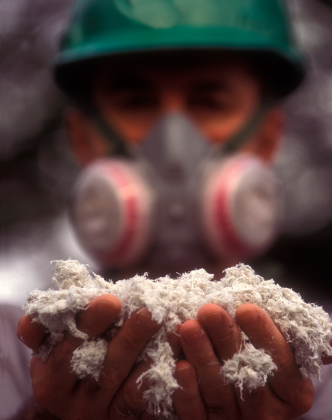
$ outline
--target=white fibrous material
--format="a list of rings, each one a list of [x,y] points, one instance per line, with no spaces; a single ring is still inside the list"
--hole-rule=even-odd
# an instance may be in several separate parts
[[[332,355],[332,349],[329,344],[332,337],[329,315],[321,307],[305,303],[298,294],[290,289],[282,288],[271,280],[266,281],[246,265],[241,265],[225,270],[225,277],[219,281],[213,281],[213,276],[202,269],[193,271],[174,279],[167,276],[156,280],[151,280],[146,276],[136,276],[129,280],[122,280],[115,283],[106,281],[98,275],[89,273],[87,267],[74,260],[57,262],[54,280],[60,290],[32,291],[23,307],[27,315],[31,315],[50,332],[49,339],[39,349],[39,356],[46,360],[53,348],[63,337],[64,331],[69,331],[74,335],[83,339],[83,344],[73,353],[72,368],[80,379],[88,375],[98,379],[107,351],[107,344],[129,316],[142,307],[146,307],[161,327],[148,344],[138,360],[149,358],[153,361],[150,369],[138,379],[138,386],[146,376],[151,388],[143,395],[149,403],[149,411],[168,417],[173,413],[172,393],[178,388],[174,375],[176,361],[174,360],[171,348],[166,339],[168,333],[174,331],[176,326],[189,319],[196,319],[199,308],[206,303],[213,303],[223,307],[233,318],[237,308],[245,303],[253,303],[264,309],[281,331],[292,348],[295,359],[304,377],[312,376],[319,377],[323,354]],[[276,367],[270,355],[263,350],[255,349],[243,332],[243,345],[240,351],[222,365],[221,371],[226,381],[240,388],[241,393],[244,385],[249,391],[265,384],[269,375],[273,375]],[[84,310],[95,297],[108,293],[117,296],[122,304],[121,311],[115,322],[103,337],[89,342],[87,335],[79,331],[76,326],[75,317],[79,311]]]
[[[272,359],[271,356],[261,349],[256,349],[251,343],[247,342],[246,343],[243,350],[237,353],[230,359],[224,362],[221,372],[228,383],[235,383],[240,389],[241,397],[244,385],[247,385],[250,390],[265,385],[268,376],[273,374],[277,368]]]
[[[98,379],[101,370],[106,356],[107,350],[107,342],[104,338],[91,341],[86,341],[79,347],[74,351],[71,363],[73,370],[79,378],[83,378],[87,375],[90,375],[96,379]]]

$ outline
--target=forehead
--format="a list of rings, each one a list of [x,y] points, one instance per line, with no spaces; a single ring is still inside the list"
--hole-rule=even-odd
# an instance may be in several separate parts
[[[94,81],[101,82],[116,78],[116,79],[131,78],[133,79],[142,78],[153,81],[159,80],[173,82],[174,84],[178,80],[188,81],[199,78],[212,79],[228,79],[233,83],[246,81],[250,81],[258,85],[259,80],[253,67],[248,60],[239,54],[226,52],[222,53],[214,54],[203,52],[199,53],[189,52],[184,53],[176,52],[163,52],[165,53],[136,54],[125,56],[120,56],[102,60],[95,65],[94,74]]]

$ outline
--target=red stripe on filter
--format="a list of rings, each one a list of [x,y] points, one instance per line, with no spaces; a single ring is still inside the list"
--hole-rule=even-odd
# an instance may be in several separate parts
[[[149,213],[149,198],[145,186],[128,163],[114,161],[106,163],[104,170],[115,185],[115,190],[119,193],[119,198],[122,208],[122,220],[123,226],[122,233],[114,248],[106,252],[98,258],[104,265],[116,267],[133,264],[141,256],[145,249],[148,239],[148,218],[147,213]]]
[[[233,195],[232,195],[238,179],[247,165],[247,161],[243,159],[230,164],[223,172],[222,170],[217,179],[217,188],[214,199],[212,203],[212,216],[216,225],[216,233],[219,237],[219,243],[224,242],[222,247],[224,256],[231,257],[244,257],[250,251],[241,240],[238,235],[234,223],[232,204]]]
[[[247,156],[240,157],[239,156],[228,159],[229,161],[223,162],[213,170],[207,183],[203,201],[203,225],[205,228],[205,234],[206,240],[212,252],[219,258],[240,259],[250,254],[250,250],[238,235],[234,221],[234,192],[236,189],[241,175],[248,165],[248,160]]]

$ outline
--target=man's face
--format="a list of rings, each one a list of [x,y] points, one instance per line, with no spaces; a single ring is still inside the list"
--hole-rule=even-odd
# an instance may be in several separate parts
[[[100,112],[121,135],[127,141],[131,143],[140,143],[147,135],[160,118],[168,113],[179,112],[190,118],[210,142],[222,142],[226,140],[243,126],[256,110],[261,99],[261,86],[258,80],[243,62],[232,59],[209,62],[184,62],[170,64],[164,61],[160,61],[137,65],[117,65],[107,64],[96,73],[92,87],[92,100]]]
[[[171,59],[162,58],[145,60],[116,59],[102,62],[94,71],[90,88],[90,99],[97,110],[103,117],[128,143],[137,144],[143,141],[160,119],[170,113],[180,113],[190,118],[197,128],[210,143],[224,143],[243,128],[256,112],[262,100],[263,85],[247,63],[233,56],[226,56],[212,60],[194,59],[184,60],[177,54],[178,60]],[[104,157],[110,152],[110,143],[87,116],[78,110],[74,110],[68,120],[68,126],[74,151],[83,165],[91,163],[96,159]],[[243,148],[265,160],[272,160],[282,124],[282,119],[279,109],[270,109],[256,131]],[[234,263],[227,261],[211,261],[211,266],[205,265],[209,272],[216,273]],[[153,273],[154,268],[149,266],[141,270]],[[177,266],[176,271],[188,271],[188,267],[183,270]],[[157,275],[164,275],[161,270]]]

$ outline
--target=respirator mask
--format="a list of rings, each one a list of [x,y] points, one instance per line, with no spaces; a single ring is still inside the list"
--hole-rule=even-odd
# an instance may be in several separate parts
[[[184,262],[187,266],[200,268],[204,262],[204,258],[236,261],[260,255],[271,245],[277,236],[281,213],[279,184],[269,167],[252,155],[237,152],[231,153],[230,141],[225,145],[212,145],[189,119],[181,114],[169,114],[160,120],[141,144],[131,148],[127,156],[115,155],[95,162],[82,172],[74,189],[70,209],[72,221],[77,234],[86,251],[98,261],[103,268],[119,269],[142,264],[147,261],[170,267],[176,267]]]

